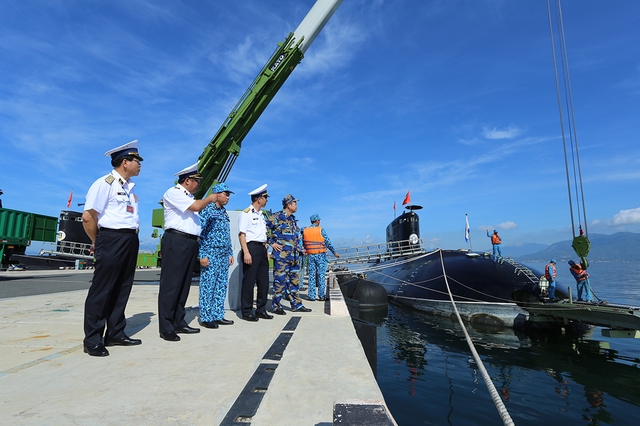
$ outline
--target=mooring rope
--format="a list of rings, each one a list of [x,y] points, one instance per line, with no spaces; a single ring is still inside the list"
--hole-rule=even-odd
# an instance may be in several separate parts
[[[440,259],[444,277],[454,311],[461,326],[467,342],[487,387],[504,425],[515,425],[509,414],[499,394],[487,372],[464,325],[461,317],[458,311],[452,294],[450,290],[445,268],[444,261],[442,255],[442,251],[440,251]]]

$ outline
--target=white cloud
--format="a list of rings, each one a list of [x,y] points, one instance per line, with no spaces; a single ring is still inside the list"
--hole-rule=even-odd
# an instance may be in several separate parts
[[[640,206],[639,208],[623,210],[613,216],[612,221],[614,225],[640,224]]]
[[[511,126],[505,129],[500,129],[496,128],[490,129],[486,127],[483,128],[483,135],[485,138],[494,140],[497,139],[512,139],[522,134],[523,130],[518,128],[512,127]]]
[[[426,242],[429,248],[432,249],[439,248],[441,245],[441,238],[431,238]]]
[[[515,223],[510,221],[506,221],[496,225],[496,228],[498,228],[506,230],[514,229],[518,227],[519,226]]]

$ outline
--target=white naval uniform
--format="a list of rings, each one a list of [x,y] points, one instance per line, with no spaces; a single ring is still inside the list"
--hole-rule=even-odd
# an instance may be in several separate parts
[[[192,194],[179,184],[177,185],[169,189],[164,193],[163,198],[164,209],[165,229],[174,229],[188,234],[200,236],[200,222],[199,213],[188,209],[196,200]]]
[[[134,192],[134,182],[126,180],[114,169],[110,174],[103,176],[93,183],[86,196],[85,210],[95,210],[98,214],[98,232],[95,244],[95,270],[85,303],[84,316],[85,347],[91,347],[102,342],[103,338],[106,344],[110,339],[125,338],[126,317],[125,310],[133,283],[139,246],[137,231],[139,227],[138,199]]]
[[[247,248],[252,259],[251,266],[243,262],[243,271],[241,295],[241,308],[242,314],[245,319],[253,315],[253,302],[254,286],[257,286],[255,316],[267,314],[266,309],[269,280],[268,276],[269,272],[269,265],[267,251],[264,243],[267,241],[265,219],[261,210],[257,211],[251,205],[240,214],[238,221],[238,225],[239,233],[244,233],[246,237]]]
[[[261,210],[257,212],[251,205],[241,213],[238,220],[238,228],[240,233],[244,233],[246,236],[246,242],[267,242],[266,229],[266,224],[264,216]]]
[[[110,174],[102,177],[95,181],[90,188],[87,194],[84,209],[89,210],[94,209],[98,214],[98,228],[123,229],[139,229],[139,207],[138,198],[134,191],[135,184],[132,180],[126,181],[116,170],[112,170]]]
[[[158,301],[158,314],[159,332],[163,335],[188,327],[185,305],[189,294],[194,267],[198,255],[199,247],[197,239],[200,234],[200,220],[198,212],[189,210],[190,206],[196,201],[193,195],[181,185],[178,184],[164,192],[163,198],[165,225],[165,231],[162,238],[162,259]]]

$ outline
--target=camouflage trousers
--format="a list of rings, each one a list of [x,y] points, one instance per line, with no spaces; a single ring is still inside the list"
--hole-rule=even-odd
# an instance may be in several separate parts
[[[318,292],[318,297],[323,300],[326,296],[326,283],[325,276],[328,265],[327,257],[325,253],[320,253],[316,254],[312,254],[308,256],[308,267],[309,281],[308,279],[309,286],[308,295],[310,300],[316,299],[316,285]]]
[[[274,275],[272,305],[272,309],[281,307],[281,299],[289,300],[291,305],[292,310],[296,310],[303,305],[299,295],[300,275],[300,256],[296,255],[291,251],[283,250],[279,252],[273,251],[274,266],[273,277]]]
[[[223,319],[225,314],[224,303],[227,294],[229,262],[229,257],[226,253],[226,250],[212,250],[208,258],[210,263],[208,267],[201,267],[201,271],[199,291],[200,322],[211,322]]]

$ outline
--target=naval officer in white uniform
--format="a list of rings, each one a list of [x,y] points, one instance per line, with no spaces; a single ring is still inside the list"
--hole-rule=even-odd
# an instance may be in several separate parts
[[[239,241],[242,249],[243,267],[243,275],[241,289],[241,299],[242,319],[257,322],[259,318],[272,320],[273,316],[267,313],[266,309],[269,281],[268,273],[269,267],[266,243],[267,239],[265,218],[262,210],[268,202],[267,183],[249,193],[252,204],[239,215]],[[255,315],[253,311],[253,289],[257,284],[257,293]]]
[[[139,225],[138,206],[138,198],[134,191],[135,183],[129,178],[139,175],[142,159],[137,148],[139,141],[135,140],[106,152],[104,156],[111,156],[111,163],[114,168],[109,174],[100,178],[93,183],[86,196],[85,209],[82,216],[84,230],[91,239],[95,260],[95,270],[85,303],[84,322],[84,352],[92,356],[109,356],[106,346],[130,346],[142,344],[142,340],[129,338],[125,333],[126,322],[125,309],[133,283],[139,245],[138,234]]]
[[[193,194],[198,188],[201,177],[197,170],[198,162],[175,174],[178,178],[178,183],[166,191],[163,196],[164,216],[164,226],[165,230],[162,239],[162,260],[158,302],[159,334],[162,339],[169,341],[180,341],[179,333],[190,334],[197,333],[201,330],[189,326],[185,319],[185,305],[189,294],[195,262],[199,251],[198,238],[200,234],[200,223],[199,212],[210,203],[217,201],[218,194],[213,193],[201,200],[196,200]]]

